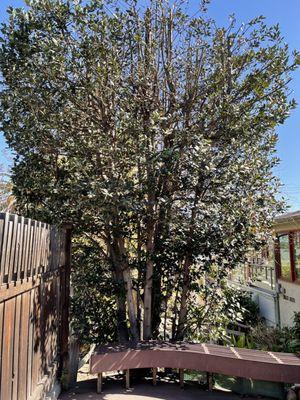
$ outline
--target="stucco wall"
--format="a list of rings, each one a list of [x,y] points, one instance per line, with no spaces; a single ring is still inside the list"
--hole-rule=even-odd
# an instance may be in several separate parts
[[[267,325],[274,326],[276,326],[276,305],[274,297],[270,295],[263,293],[258,293],[253,296],[257,296],[256,300],[259,306],[260,312],[260,316],[264,318]]]
[[[282,327],[287,326],[293,326],[293,320],[294,312],[300,312],[300,285],[295,283],[286,282],[279,279],[278,282],[280,286],[279,289],[280,292],[279,297],[280,319]]]

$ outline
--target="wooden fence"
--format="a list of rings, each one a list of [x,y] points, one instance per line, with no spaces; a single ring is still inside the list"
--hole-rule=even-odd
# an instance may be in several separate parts
[[[41,222],[6,213],[0,213],[0,400],[28,400],[41,399],[50,388],[57,376],[64,369],[68,350],[68,324],[70,255],[70,230],[66,228],[59,229]]]

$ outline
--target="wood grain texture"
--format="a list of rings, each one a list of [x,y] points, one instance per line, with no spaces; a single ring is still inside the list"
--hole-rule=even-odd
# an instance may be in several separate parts
[[[65,265],[66,261],[70,262],[70,255],[64,254],[70,251],[70,245],[67,246],[66,238],[70,241],[70,236],[65,229],[60,229],[44,223],[6,213],[0,213],[0,400],[28,400],[37,393],[42,397],[49,388],[49,384],[45,383],[49,378],[53,379],[53,370],[57,375],[59,368],[54,368],[60,358],[65,361],[68,351],[68,327],[61,328],[60,320],[68,323],[68,310],[64,309],[69,303],[69,277],[70,265]],[[64,357],[59,352],[59,348],[63,349]]]

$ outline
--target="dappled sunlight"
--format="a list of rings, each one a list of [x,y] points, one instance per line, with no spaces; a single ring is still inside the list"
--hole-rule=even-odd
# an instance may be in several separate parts
[[[103,393],[99,394],[96,393],[96,379],[88,379],[77,383],[76,387],[68,392],[62,394],[59,398],[59,400],[198,400],[202,398],[216,400],[237,400],[238,396],[232,393],[217,391],[208,392],[200,389],[198,385],[190,383],[186,384],[184,389],[179,388],[178,383],[162,381],[154,388],[150,382],[135,382],[130,390],[126,390],[122,385],[123,384],[122,380],[106,380],[103,389]]]

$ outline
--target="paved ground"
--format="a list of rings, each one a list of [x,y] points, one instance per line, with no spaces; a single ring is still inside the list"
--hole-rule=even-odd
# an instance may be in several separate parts
[[[217,391],[209,392],[200,389],[198,385],[194,384],[186,385],[184,389],[180,389],[179,384],[173,381],[167,382],[158,382],[156,387],[152,386],[152,382],[137,382],[132,384],[132,389],[128,391],[125,390],[122,380],[115,380],[111,378],[106,379],[103,388],[103,394],[96,394],[96,381],[95,376],[88,375],[88,366],[86,365],[78,372],[78,383],[74,389],[62,394],[58,400],[201,400],[239,400],[240,396],[230,393]]]
[[[127,391],[122,387],[121,382],[107,382],[103,388],[103,394],[96,394],[96,379],[91,379],[93,380],[81,381],[75,389],[60,396],[59,400],[144,400],[207,400],[238,400],[239,396],[229,393],[216,391],[208,392],[200,389],[195,385],[186,385],[185,389],[180,389],[178,383],[160,383],[155,387],[152,386],[150,382],[134,384],[131,390]]]

